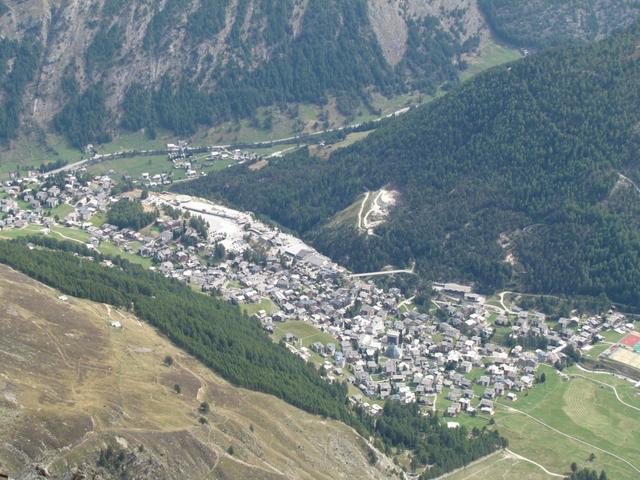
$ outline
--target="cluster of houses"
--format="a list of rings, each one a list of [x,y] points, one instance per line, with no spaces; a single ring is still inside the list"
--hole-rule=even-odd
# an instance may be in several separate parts
[[[41,179],[13,181],[3,187],[4,197],[0,202],[3,228],[16,228],[33,223],[47,225],[57,221],[46,214],[45,208],[63,203],[73,206],[73,211],[58,221],[86,230],[90,236],[89,245],[96,247],[102,242],[109,241],[123,250],[153,259],[153,269],[206,291],[216,291],[228,300],[241,304],[266,302],[270,306],[255,314],[265,329],[273,333],[285,322],[295,320],[307,322],[336,340],[327,343],[317,342],[307,345],[287,331],[283,339],[291,351],[307,359],[318,355],[329,380],[348,380],[360,393],[351,400],[365,403],[373,414],[380,411],[380,406],[368,400],[392,399],[406,403],[417,403],[434,409],[446,399],[445,415],[454,417],[464,412],[473,415],[479,412],[492,415],[496,399],[516,400],[521,393],[535,385],[537,367],[542,363],[554,364],[562,360],[567,345],[585,348],[602,339],[602,330],[627,328],[625,316],[612,311],[605,315],[586,318],[563,318],[552,325],[542,313],[517,309],[509,310],[489,303],[466,286],[453,284],[435,284],[437,312],[424,313],[413,307],[398,288],[383,289],[364,277],[351,277],[348,271],[294,237],[256,220],[247,213],[208,209],[206,219],[219,217],[236,228],[235,232],[222,232],[210,224],[207,236],[186,225],[183,218],[158,217],[153,235],[105,224],[95,227],[89,221],[96,212],[106,211],[116,197],[111,196],[112,180],[101,176],[83,184],[70,172],[63,186],[51,186]],[[154,206],[162,208],[164,202],[180,212],[186,203],[176,196],[151,194]],[[531,348],[520,340],[533,337],[545,339],[543,348]],[[506,345],[496,333],[496,329],[506,330],[513,341]],[[219,254],[220,244],[225,246],[224,255]],[[189,241],[177,241],[178,233]]]
[[[206,175],[204,171],[198,172],[197,165],[194,155],[194,149],[190,148],[187,142],[180,141],[176,144],[167,144],[167,153],[174,169],[185,170],[187,178],[193,178],[199,175]],[[204,157],[199,160],[204,166],[209,162],[214,162],[220,160],[229,161],[235,164],[251,163],[257,160],[257,155],[237,149],[230,150],[223,146],[219,147],[214,147],[207,149]]]
[[[519,310],[506,312],[502,308],[486,304],[484,297],[473,293],[469,287],[452,284],[438,284],[439,295],[437,302],[442,313],[436,316],[403,307],[407,301],[398,289],[382,289],[370,281],[350,277],[346,270],[304,244],[291,245],[286,234],[244,216],[238,216],[239,227],[245,232],[241,249],[259,247],[264,252],[259,262],[240,256],[225,259],[213,266],[202,265],[197,256],[209,251],[220,238],[213,232],[189,251],[168,241],[155,253],[163,255],[160,270],[163,274],[194,284],[204,290],[216,290],[229,300],[239,303],[256,303],[268,298],[273,308],[258,312],[256,316],[268,331],[275,332],[280,322],[295,320],[305,321],[335,338],[334,342],[305,345],[292,333],[285,333],[284,339],[291,351],[308,360],[313,352],[321,356],[329,379],[347,380],[360,390],[362,399],[393,399],[407,403],[415,402],[433,407],[438,395],[444,395],[451,403],[446,410],[447,415],[455,416],[461,413],[493,413],[493,402],[500,397],[515,401],[519,393],[534,386],[537,368],[540,363],[554,364],[563,358],[562,350],[569,344],[577,346],[598,340],[597,330],[625,318],[617,314],[602,317],[562,319],[553,330],[542,313]],[[493,337],[496,327],[508,327],[516,344],[520,337],[545,337],[548,348],[527,351],[522,346],[506,347]],[[380,409],[372,403],[372,412]]]
[[[105,212],[112,200],[111,191],[113,184],[109,177],[97,177],[91,182],[81,181],[73,174],[66,174],[61,184],[52,184],[43,177],[29,174],[21,178],[15,178],[5,183],[0,190],[4,196],[0,200],[0,228],[22,228],[31,224],[49,226],[54,223],[59,222],[75,227],[81,227],[83,223],[87,223],[96,212]],[[62,218],[58,218],[50,212],[62,204],[72,205],[74,208]]]

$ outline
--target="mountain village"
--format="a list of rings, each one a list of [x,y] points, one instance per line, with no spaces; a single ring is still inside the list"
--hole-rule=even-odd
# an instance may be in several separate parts
[[[147,260],[150,269],[187,283],[204,292],[219,294],[232,303],[256,306],[252,312],[267,332],[278,337],[290,351],[320,366],[329,381],[346,381],[350,385],[351,401],[363,404],[371,414],[381,413],[384,399],[421,404],[426,411],[439,411],[446,416],[494,414],[494,401],[517,399],[541,380],[537,373],[539,364],[562,365],[571,361],[566,350],[582,349],[586,351],[604,340],[602,332],[614,329],[621,333],[634,328],[624,315],[612,310],[604,316],[562,318],[551,327],[544,314],[503,305],[473,292],[471,287],[449,283],[433,284],[434,296],[428,309],[419,309],[396,288],[383,289],[366,276],[355,276],[298,239],[256,219],[251,213],[241,212],[200,199],[168,193],[150,192],[142,201],[145,210],[159,212],[153,227],[137,231],[96,221],[122,196],[111,194],[115,182],[108,176],[91,177],[82,171],[61,173],[64,181],[56,183],[51,176],[30,174],[4,183],[0,203],[0,235],[29,231],[34,234],[47,234],[86,244],[89,248],[98,250],[105,244],[114,245],[121,253]],[[168,207],[183,214],[201,217],[209,227],[206,236],[184,226],[184,217],[172,218],[160,213]],[[299,321],[312,326],[328,341],[307,341],[286,329]],[[531,338],[545,348],[523,348]],[[180,229],[189,242],[175,240]],[[80,240],[70,231],[85,232]]]

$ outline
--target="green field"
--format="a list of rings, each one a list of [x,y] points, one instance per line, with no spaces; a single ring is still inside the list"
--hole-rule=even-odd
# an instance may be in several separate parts
[[[132,263],[139,264],[145,268],[149,268],[152,264],[151,259],[147,258],[131,253],[125,252],[121,250],[115,245],[110,242],[102,242],[98,247],[99,252],[105,255],[114,256],[118,256]]]
[[[520,394],[517,402],[511,403],[499,399],[495,419],[501,433],[509,439],[511,450],[543,465],[552,472],[565,473],[569,464],[574,461],[579,465],[599,470],[604,468],[609,476],[618,480],[637,479],[640,473],[613,454],[629,462],[640,470],[640,418],[638,411],[619,403],[611,389],[580,377],[562,377],[549,367],[542,366],[540,370],[546,373],[546,384],[538,385],[527,394]],[[587,461],[592,452],[596,456],[593,462]]]
[[[97,163],[88,166],[88,170],[91,174],[98,175],[111,174],[117,177],[126,175],[134,177],[138,177],[145,173],[152,175],[164,173],[171,174],[174,181],[178,181],[186,179],[186,171],[182,169],[174,169],[171,163],[166,155],[158,155],[156,156],[142,156],[118,158]],[[223,170],[234,163],[233,159],[219,160],[211,162],[204,161],[205,155],[201,155],[198,157],[194,157],[198,162],[196,167],[198,171],[203,171],[207,173]]]
[[[249,316],[254,315],[261,310],[263,310],[268,314],[276,312],[278,310],[274,303],[268,298],[263,298],[259,303],[251,304],[242,304],[241,307],[242,311],[249,315]]]
[[[58,218],[62,219],[68,215],[70,213],[74,211],[74,207],[68,204],[64,203],[63,203],[50,210],[49,214],[51,215],[49,216],[58,216]]]
[[[50,234],[56,235],[62,239],[85,243],[89,238],[89,234],[81,230],[55,225],[50,230]],[[19,229],[6,229],[0,231],[0,238],[5,239],[13,239],[33,235],[42,235],[44,227],[41,225],[28,225],[27,227]]]
[[[108,153],[112,153],[121,151],[140,150],[151,150],[165,148],[167,143],[175,143],[175,136],[169,132],[161,129],[155,139],[150,139],[141,132],[129,133],[124,133],[117,136],[110,142],[99,147],[99,153],[103,154]]]
[[[106,221],[106,213],[102,212],[95,212],[90,219],[90,223],[94,226],[98,228],[102,226]]]
[[[28,225],[27,227],[20,229],[6,229],[0,230],[0,239],[13,239],[17,238],[31,235],[42,234],[43,226],[39,225]]]
[[[41,164],[59,160],[65,160],[72,163],[80,160],[82,155],[80,151],[69,146],[62,138],[55,135],[47,135],[46,139],[48,144],[48,148],[26,138],[22,138],[12,142],[12,148],[0,151],[0,176],[8,176],[9,172],[15,171],[19,164],[23,170],[29,167],[37,167]]]
[[[583,355],[588,358],[595,359],[603,352],[609,348],[611,347],[611,345],[607,343],[600,343],[602,344],[597,344],[592,346],[592,348],[587,351],[583,351]]]
[[[499,452],[474,464],[446,477],[447,480],[511,480],[515,479],[538,480],[550,480],[554,478],[553,476],[546,474],[543,470],[529,462],[520,459],[506,452]]]
[[[589,379],[598,385],[606,384],[615,388],[621,400],[640,409],[640,388],[635,387],[634,384],[624,379],[619,378],[613,374],[608,373],[592,372],[581,370],[574,366],[565,370],[565,373],[576,376],[585,377]]]
[[[284,338],[287,333],[292,334],[296,336],[303,347],[309,348],[309,357],[309,361],[318,367],[322,366],[326,362],[326,358],[310,349],[309,347],[314,343],[319,342],[325,345],[332,342],[336,347],[336,350],[340,350],[340,345],[336,338],[329,333],[323,332],[308,322],[300,321],[288,321],[283,323],[275,323],[276,328],[272,338],[273,342],[278,342]],[[346,382],[350,373],[345,369],[340,376],[331,375],[337,378],[337,381]],[[360,395],[361,391],[353,385],[349,384],[349,394],[352,395],[356,394]],[[385,401],[367,399],[367,403],[375,403],[383,406]],[[296,343],[296,347],[300,346]]]
[[[487,69],[522,58],[522,56],[518,50],[500,45],[492,41],[490,41],[482,55],[474,62],[460,75],[460,78],[463,82],[467,80]]]
[[[303,346],[307,347],[317,342],[320,342],[324,344],[334,343],[338,348],[339,344],[335,338],[330,334],[321,331],[309,323],[301,321],[288,321],[290,322],[278,323],[276,325],[276,329],[273,336],[274,340],[278,341],[283,338],[288,333],[295,335],[301,342]]]
[[[601,332],[601,334],[605,339],[605,341],[613,343],[617,343],[618,342],[626,335],[625,333],[621,334],[613,330],[611,330],[607,331]]]
[[[87,232],[75,228],[71,228],[60,226],[54,226],[51,228],[51,232],[66,240],[70,240],[83,243],[87,242],[91,236]]]
[[[98,251],[103,254],[113,256],[119,256],[131,262],[139,264],[146,268],[151,267],[151,260],[132,253],[125,252],[110,242],[102,242],[98,247]],[[55,225],[51,227],[49,235],[62,240],[66,240],[81,243],[86,243],[90,237],[88,233],[82,230]],[[12,229],[0,230],[0,239],[8,240],[33,235],[42,235],[44,226],[39,225],[30,225],[21,229]]]
[[[159,173],[168,173],[172,171],[172,165],[169,161],[167,155],[161,155],[157,156],[145,156],[118,158],[93,164],[88,167],[88,171],[95,175],[107,174],[113,172],[117,175],[129,175],[135,177],[139,176],[143,173],[148,173],[152,175]]]

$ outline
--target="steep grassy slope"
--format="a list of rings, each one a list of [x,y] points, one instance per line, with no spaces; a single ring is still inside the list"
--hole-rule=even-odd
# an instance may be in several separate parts
[[[428,278],[471,280],[487,288],[500,288],[513,281],[529,291],[593,294],[605,293],[619,302],[640,305],[640,272],[637,259],[640,255],[640,234],[638,227],[637,155],[640,137],[640,25],[610,39],[586,46],[553,50],[483,74],[446,96],[376,131],[358,144],[333,154],[328,162],[301,153],[278,161],[256,173],[237,168],[177,187],[182,191],[218,197],[267,215],[313,240],[323,251],[359,270],[375,270],[387,264],[406,265],[415,260],[418,271]],[[400,192],[401,200],[387,223],[378,228],[375,236],[359,235],[355,229],[332,230],[323,226],[333,215],[352,204],[362,192],[376,190],[386,185]]]
[[[77,466],[86,473],[100,471],[105,479],[120,478],[121,467],[127,467],[129,478],[235,478],[278,479],[388,478],[384,457],[380,455],[377,468],[370,465],[368,449],[363,440],[343,424],[306,414],[273,397],[233,387],[194,359],[174,346],[147,324],[127,313],[101,304],[73,298],[61,301],[55,291],[1,265],[0,272],[0,359],[3,368],[0,377],[0,428],[4,432],[0,444],[0,470],[15,475],[26,465],[35,461],[47,466],[54,477]],[[105,453],[109,445],[115,453],[104,469],[96,467],[100,452]],[[209,413],[198,412],[201,402],[209,402]],[[123,329],[110,328],[110,321],[122,322]],[[166,355],[174,358],[171,367],[163,363]],[[175,384],[180,385],[181,394],[175,394]],[[120,461],[116,461],[121,451],[126,456]]]

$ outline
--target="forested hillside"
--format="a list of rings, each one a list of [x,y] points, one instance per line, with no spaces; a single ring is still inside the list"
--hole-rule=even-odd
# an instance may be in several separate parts
[[[373,92],[387,95],[417,90],[432,95],[444,83],[456,82],[469,57],[478,53],[486,27],[477,10],[477,4],[472,0],[423,2],[416,0],[304,0],[93,0],[82,2],[51,2],[6,0],[0,14],[0,96],[9,98],[0,118],[0,142],[17,137],[20,130],[42,140],[42,132],[55,131],[76,147],[108,141],[109,135],[123,130],[137,131],[144,127],[151,136],[159,126],[179,135],[193,134],[198,127],[254,116],[258,107],[276,106],[284,112],[291,103],[327,105],[349,118],[361,107],[375,113],[370,97]]]
[[[595,44],[552,50],[483,74],[445,97],[411,113],[370,135],[366,140],[333,154],[329,161],[312,158],[305,152],[278,160],[257,173],[240,167],[178,186],[179,191],[225,199],[234,204],[266,215],[312,240],[320,249],[357,270],[375,270],[387,265],[406,265],[415,260],[418,273],[429,279],[473,281],[490,290],[512,285],[531,291],[595,295],[606,293],[612,300],[640,306],[640,237],[638,227],[638,152],[640,132],[640,24],[627,31]],[[388,221],[371,236],[360,233],[354,228],[331,229],[330,217],[352,204],[366,190],[372,191],[387,185],[399,191],[402,198]]]
[[[416,466],[430,466],[421,478],[431,478],[465,465],[506,445],[507,441],[494,430],[448,429],[436,415],[426,420],[417,408],[387,402],[383,419],[374,419],[360,408],[348,406],[346,384],[326,382],[314,365],[289,352],[284,345],[273,343],[256,320],[241,313],[237,306],[195,291],[177,280],[169,279],[119,258],[105,257],[91,251],[84,246],[43,237],[35,237],[19,241],[0,242],[0,262],[66,294],[112,305],[132,312],[156,328],[176,345],[235,385],[271,394],[310,413],[340,420],[353,427],[366,438],[371,438],[389,453],[409,451],[414,457]],[[104,260],[110,260],[110,266],[104,266]]]
[[[504,41],[522,47],[532,47],[541,48],[576,41],[593,40],[629,26],[636,19],[640,16],[640,2],[633,0],[479,0],[480,7],[494,33]]]

